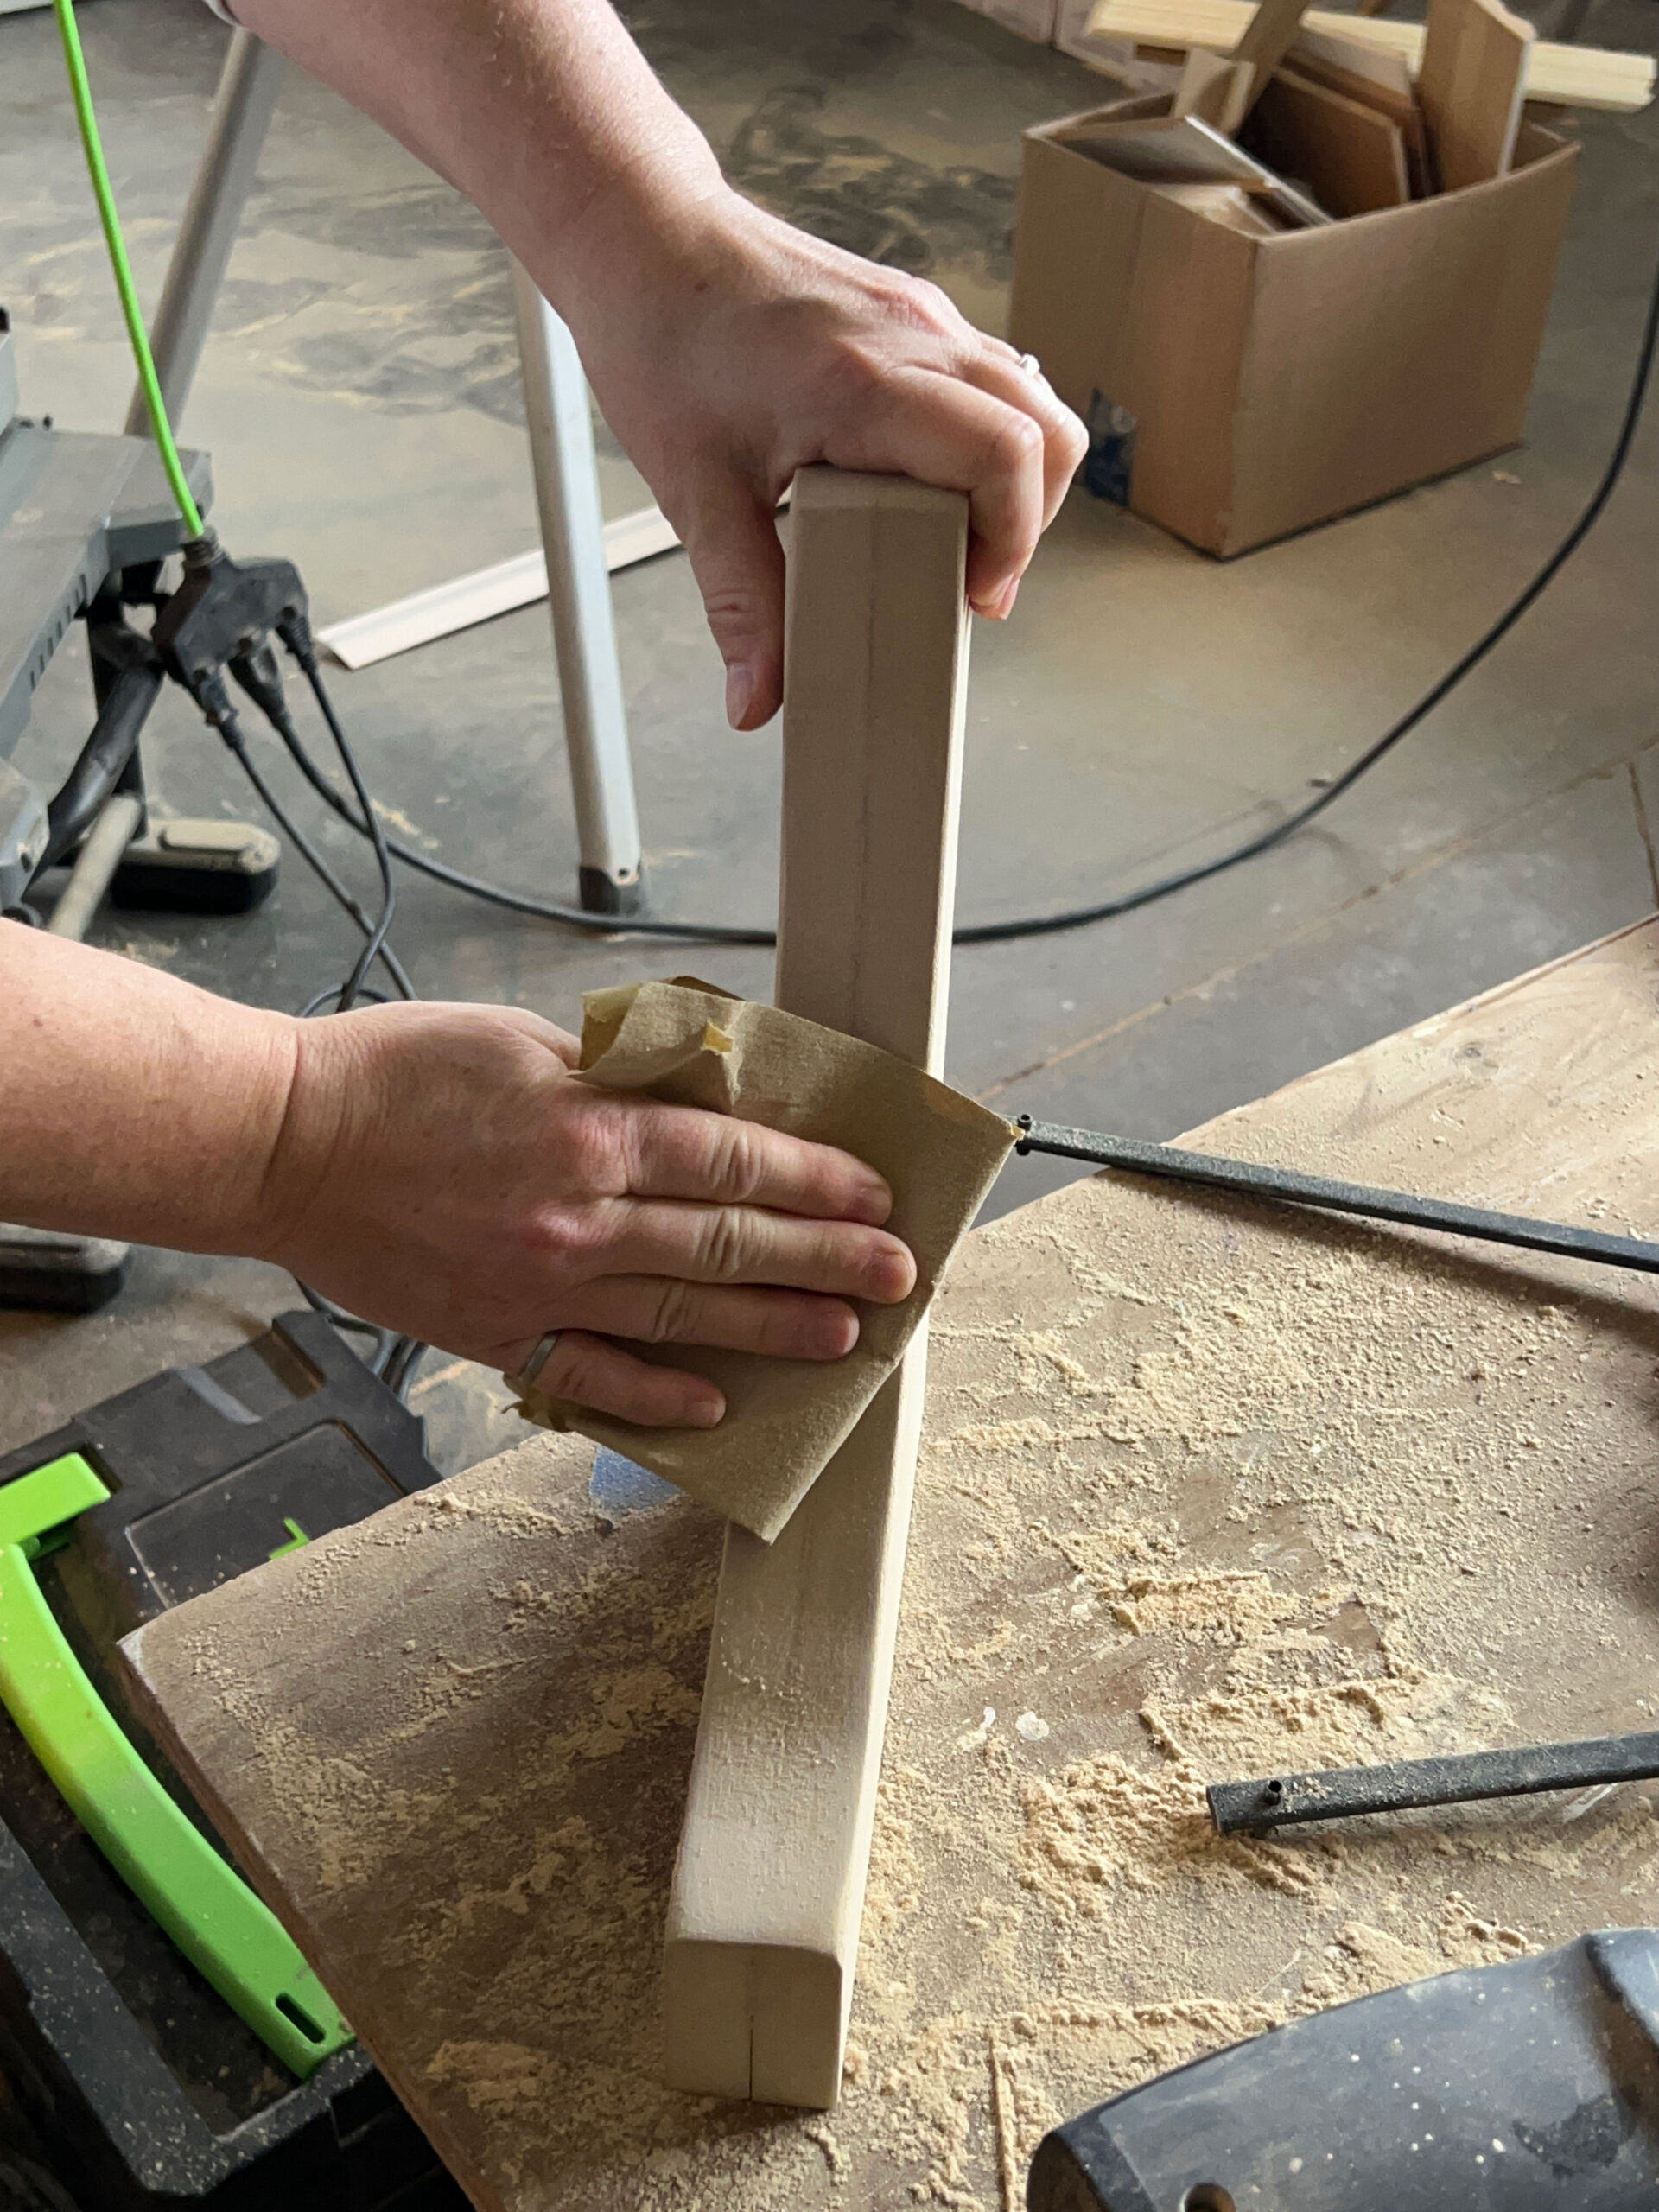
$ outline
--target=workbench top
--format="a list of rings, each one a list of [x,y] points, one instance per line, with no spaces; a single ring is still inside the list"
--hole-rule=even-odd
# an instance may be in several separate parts
[[[588,1496],[592,1446],[542,1438],[151,1624],[128,1647],[184,1767],[390,2076],[481,2206],[531,2209],[1016,2207],[1033,2143],[1054,2120],[1139,2079],[1288,2017],[1404,1979],[1653,1916],[1659,1832],[1643,1786],[1588,1804],[1548,1797],[1222,1842],[1208,1828],[1205,1779],[1652,1726],[1659,1684],[1659,1491],[1654,1451],[1659,1287],[1651,1279],[1113,1177],[1073,1185],[974,1235],[934,1309],[931,1382],[844,2098],[825,2116],[693,2101],[659,2086],[658,1955],[718,1560],[718,1524],[684,1500],[601,1515]],[[1646,924],[1194,1131],[1202,1148],[1609,1227],[1659,1230],[1659,923]]]

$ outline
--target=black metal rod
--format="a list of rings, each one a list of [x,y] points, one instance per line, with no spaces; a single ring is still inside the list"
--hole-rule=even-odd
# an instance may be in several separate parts
[[[1211,1784],[1205,1793],[1217,1833],[1258,1832],[1313,1821],[1659,1777],[1659,1732],[1619,1737]]]
[[[165,679],[159,663],[136,661],[121,670],[109,687],[92,733],[65,782],[49,804],[48,840],[36,874],[58,863],[88,833],[130,764],[146,721]]]
[[[1368,1186],[1020,1117],[1017,1153],[1046,1153],[1122,1170],[1211,1186],[1255,1198],[1367,1217],[1643,1272],[1659,1274],[1659,1243]]]

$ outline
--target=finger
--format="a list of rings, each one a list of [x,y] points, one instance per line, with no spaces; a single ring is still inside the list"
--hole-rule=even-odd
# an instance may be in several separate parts
[[[825,1220],[843,1219],[878,1227],[888,1218],[893,1199],[889,1185],[875,1171],[840,1148],[810,1142],[730,1116],[690,1108],[619,1099],[619,1134],[627,1168],[627,1188],[634,1196],[752,1205]]]
[[[586,1331],[561,1331],[535,1382],[536,1391],[609,1415],[654,1427],[690,1427],[707,1429],[718,1424],[726,1411],[724,1395],[714,1383],[681,1370],[655,1366]]]
[[[978,358],[963,364],[962,372],[976,386],[1031,414],[1044,435],[1045,529],[1052,523],[1087,451],[1088,439],[1085,425],[1058,396],[1040,372],[1027,365],[1029,357],[1017,355],[1000,340],[986,340],[986,349]]]
[[[850,1351],[859,1337],[859,1319],[854,1308],[843,1300],[795,1290],[702,1285],[668,1276],[609,1276],[587,1286],[581,1297],[583,1322],[606,1334],[649,1343],[696,1344],[791,1359],[833,1362]]]
[[[782,696],[785,560],[773,518],[773,501],[734,468],[702,471],[675,518],[703,601],[707,620],[727,669],[726,699],[728,720],[734,729],[756,729],[779,710]]]
[[[1016,365],[1027,358],[1009,341],[992,333],[974,328],[973,334],[985,349],[994,355]]]
[[[849,1223],[804,1219],[751,1206],[631,1200],[604,1201],[589,1228],[590,1248],[602,1255],[603,1273],[665,1275],[691,1282],[766,1285],[892,1305],[907,1296],[916,1282],[915,1260],[902,1242],[883,1230]]]
[[[1046,440],[1034,416],[954,374],[907,367],[897,372],[861,404],[825,443],[823,457],[836,466],[903,474],[969,494],[971,533],[966,590],[970,604],[982,613],[997,615],[1029,562],[1044,524]]]

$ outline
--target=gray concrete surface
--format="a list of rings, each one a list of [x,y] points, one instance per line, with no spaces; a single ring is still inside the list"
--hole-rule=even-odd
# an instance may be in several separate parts
[[[1045,544],[1012,623],[976,635],[960,893],[963,919],[1038,911],[1135,881],[1269,823],[1364,747],[1480,631],[1566,528],[1601,467],[1621,405],[1659,237],[1658,122],[1586,116],[1581,176],[1523,450],[1226,566],[1077,493]],[[999,1105],[1143,1135],[1167,1135],[1649,911],[1657,897],[1649,823],[1659,820],[1654,429],[1647,427],[1615,507],[1575,565],[1496,658],[1314,830],[1261,861],[1115,925],[959,956],[951,1008],[951,1076]],[[292,73],[185,431],[215,454],[219,524],[234,548],[296,557],[324,621],[528,547],[534,530],[503,257],[480,218],[369,124]],[[628,11],[643,43],[747,191],[847,245],[931,275],[982,323],[1001,324],[1020,129],[1099,97],[1098,78],[938,0],[644,0]],[[572,895],[575,861],[544,612],[534,608],[336,683],[373,786],[406,832],[457,863],[558,899]],[[615,593],[652,885],[662,912],[731,921],[770,916],[776,869],[777,732],[734,738],[722,725],[720,671],[683,560],[670,556],[620,579]],[[0,295],[16,321],[26,405],[73,427],[118,423],[130,381],[47,13],[0,17]],[[144,1255],[124,1304],[88,1323],[0,1316],[0,1448],[174,1357],[202,1357],[292,1299],[275,1269]],[[99,0],[81,22],[141,280],[154,296],[225,36],[196,0]],[[575,1027],[582,988],[690,965],[751,995],[768,988],[767,956],[579,938],[408,883],[397,937],[423,992],[528,1003]],[[273,904],[235,924],[107,918],[101,940],[259,1003],[293,1006],[348,965],[348,931],[295,861]],[[232,766],[175,697],[164,703],[148,752],[156,800],[181,814],[254,810]],[[420,1389],[439,1458],[459,1466],[516,1433],[491,1380],[435,1358]],[[75,646],[59,655],[22,757],[46,772],[84,729],[85,664]],[[1653,48],[1659,24],[1643,0],[1600,0],[1588,37]],[[1014,1162],[993,1203],[1018,1204],[1070,1171]],[[639,505],[640,483],[606,437],[607,511]],[[324,843],[366,884],[357,855],[324,823]]]

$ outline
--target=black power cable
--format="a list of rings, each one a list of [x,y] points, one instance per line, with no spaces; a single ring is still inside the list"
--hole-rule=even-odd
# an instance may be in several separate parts
[[[344,1011],[365,1001],[385,1003],[384,995],[364,982],[377,961],[384,965],[401,999],[411,1001],[417,995],[406,972],[386,941],[396,908],[395,880],[383,839],[374,838],[383,892],[380,911],[373,919],[284,808],[249,750],[235,710],[221,689],[200,702],[273,818],[364,937],[364,945],[346,981],[315,995],[301,1010],[301,1019],[315,1017],[327,1010]],[[352,1315],[296,1276],[294,1281],[308,1304],[340,1332],[372,1339],[365,1363],[404,1399],[419,1360],[428,1349],[424,1343]],[[243,687],[269,713],[271,696],[282,702],[280,679],[267,645],[250,656],[239,656],[231,664]],[[330,708],[324,712],[351,783],[367,808],[370,822],[378,827],[352,748]]]
[[[1287,842],[1344,795],[1426,719],[1488,656],[1531,608],[1595,526],[1623,474],[1646,398],[1659,340],[1659,272],[1656,266],[1629,396],[1611,456],[1596,488],[1573,527],[1517,596],[1481,636],[1406,713],[1327,786],[1284,819],[1212,859],[1192,864],[1128,892],[1054,913],[959,926],[953,934],[957,945],[1008,942],[1065,931],[1135,912],[1230,869]],[[438,861],[383,834],[364,793],[314,656],[306,673],[345,760],[362,810],[358,812],[321,773],[288,717],[275,725],[294,760],[319,796],[361,836],[372,836],[399,861],[458,890],[508,909],[601,936],[633,935],[761,946],[776,944],[774,930],[598,914],[517,893]]]
[[[518,893],[437,861],[381,832],[386,849],[397,861],[451,887],[510,910],[561,923],[596,935],[642,934],[686,940],[767,946],[776,944],[775,931],[728,925],[686,923],[651,918],[605,916]],[[359,836],[368,836],[364,816],[329,782],[306,747],[284,702],[260,696],[259,702],[294,761],[318,796]],[[336,731],[340,727],[320,668],[315,664],[307,673],[313,690]]]
[[[1612,453],[1598,486],[1572,529],[1515,600],[1480,638],[1401,719],[1316,797],[1278,824],[1245,841],[1220,857],[1172,874],[1141,889],[1098,904],[1062,911],[1052,916],[969,926],[955,932],[957,944],[999,942],[1064,931],[1135,911],[1255,857],[1288,840],[1336,801],[1430,715],[1511,631],[1547,588],[1598,522],[1624,471],[1643,407],[1659,340],[1659,271],[1656,267],[1630,395]]]
[[[251,753],[238,727],[219,734],[250,780],[266,809],[308,866],[363,934],[366,944],[375,942],[375,956],[385,968],[400,998],[412,1001],[417,995],[401,963],[386,943],[378,918],[373,920],[312,842],[297,826]],[[344,1001],[353,978],[311,1000],[302,1011],[306,1017],[317,1013],[331,1000]],[[353,996],[374,996],[359,987]]]
[[[396,886],[388,843],[351,747],[323,684],[308,628],[296,626],[283,639],[304,672],[366,822],[380,876],[383,900],[380,912],[357,963],[340,997],[339,1010],[347,1010],[359,996],[366,976],[386,939],[396,912]]]

